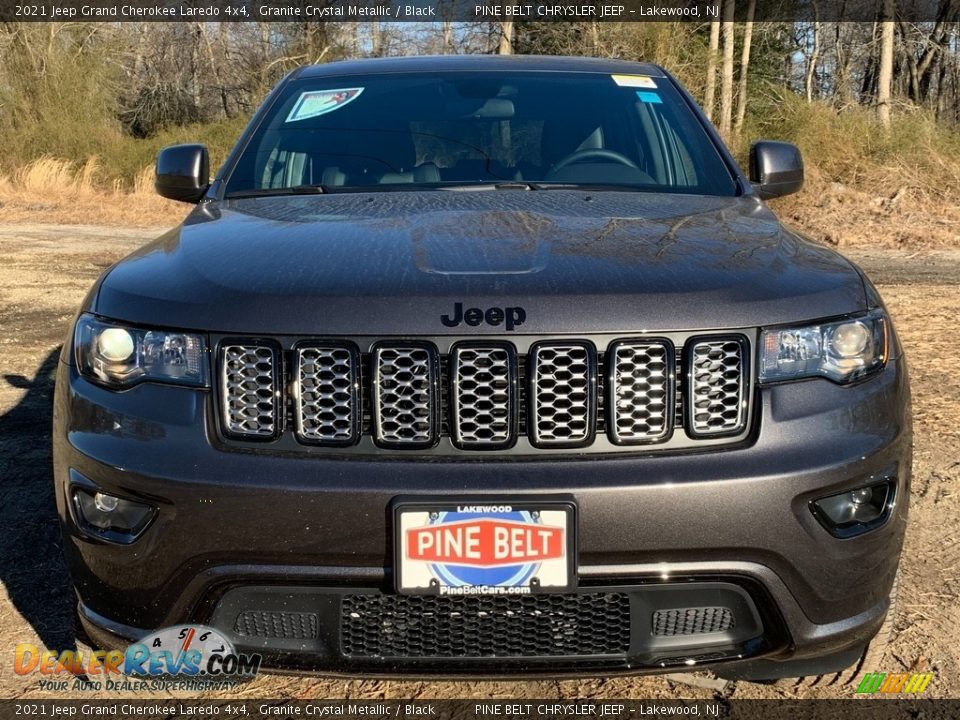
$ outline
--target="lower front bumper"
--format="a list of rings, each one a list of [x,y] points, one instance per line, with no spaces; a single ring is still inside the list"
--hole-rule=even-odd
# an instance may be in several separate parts
[[[268,658],[284,666],[347,674],[576,674],[663,671],[666,667],[741,662],[760,657],[782,662],[848,656],[861,650],[882,625],[905,531],[910,483],[909,394],[903,369],[893,360],[879,377],[846,389],[821,380],[766,388],[758,396],[759,431],[752,445],[718,452],[519,462],[492,458],[483,462],[348,460],[221,450],[206,435],[211,404],[205,392],[145,384],[120,394],[90,385],[64,364],[58,379],[54,435],[57,500],[65,535],[65,551],[82,604],[81,616],[93,640],[114,648],[157,628],[189,622],[217,622],[233,633],[236,622],[223,614],[221,603],[234,588],[306,587],[323,597],[392,594],[390,504],[398,495],[501,498],[569,494],[578,505],[578,592],[625,592],[630,595],[632,623],[629,650],[596,663],[579,656],[574,664],[519,658],[511,667],[498,658],[476,665],[435,664],[352,657],[334,649],[335,623],[329,623],[327,648],[293,649],[259,643]],[[728,583],[746,591],[763,623],[760,634],[723,645],[722,638],[701,638],[676,653],[654,652],[641,635],[650,627],[650,615],[634,614],[654,586],[682,587],[694,583]],[[70,471],[80,473],[105,492],[150,503],[158,509],[156,520],[133,545],[118,546],[91,539],[74,523],[69,510]],[[896,479],[898,502],[885,526],[845,541],[831,536],[809,511],[810,500],[885,479]],[[671,607],[716,606],[709,591]],[[242,648],[252,641],[233,637]]]
[[[613,581],[585,580],[575,594],[454,598],[398,596],[381,590],[382,583],[347,587],[319,568],[211,567],[196,583],[208,588],[204,601],[188,621],[215,627],[230,638],[238,652],[261,654],[264,667],[348,676],[373,675],[389,677],[568,676],[657,673],[674,670],[745,668],[753,661],[796,666],[807,661],[824,673],[833,661],[838,670],[854,662],[882,623],[887,610],[886,600],[852,618],[829,624],[811,624],[781,581],[768,569],[748,563],[696,563],[671,566],[619,568],[625,575]],[[121,648],[147,634],[149,629],[122,625],[81,604],[79,616],[89,637],[102,648]],[[484,616],[500,616],[483,631]],[[537,655],[539,637],[550,650]],[[567,632],[569,644],[555,641]]]

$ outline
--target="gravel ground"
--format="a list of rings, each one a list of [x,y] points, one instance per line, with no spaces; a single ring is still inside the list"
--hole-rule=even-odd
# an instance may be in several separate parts
[[[0,698],[66,697],[39,689],[36,676],[20,677],[12,672],[12,649],[17,642],[32,642],[58,649],[72,648],[71,591],[60,552],[50,473],[50,405],[56,356],[78,304],[101,270],[158,233],[149,231],[84,226],[0,225],[0,394],[0,524],[6,536],[0,550],[0,651]],[[960,630],[958,605],[960,556],[960,385],[957,381],[956,319],[960,316],[960,251],[938,250],[911,253],[900,250],[844,248],[844,253],[862,265],[879,285],[897,323],[910,356],[915,412],[915,459],[911,522],[906,544],[900,607],[891,651],[880,671],[932,670],[937,674],[926,693],[928,697],[958,697]],[[695,676],[696,685],[661,677],[522,682],[401,682],[262,675],[224,698],[556,698],[565,697],[710,698],[745,698],[850,697],[850,689],[824,683],[795,686],[728,683],[724,688],[708,687],[707,676]]]

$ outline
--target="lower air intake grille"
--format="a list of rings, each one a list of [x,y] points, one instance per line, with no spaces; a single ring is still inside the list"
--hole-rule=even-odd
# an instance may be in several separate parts
[[[317,638],[319,626],[318,616],[314,613],[273,611],[245,611],[238,615],[233,630],[240,635],[252,637],[305,640]]]
[[[734,626],[734,617],[730,609],[723,607],[700,607],[698,608],[684,608],[664,610],[659,610],[654,613],[652,623],[654,636],[678,636],[719,632],[727,631]]]
[[[627,652],[630,642],[630,612],[628,595],[620,593],[588,593],[509,596],[477,596],[455,597],[376,595],[345,595],[341,607],[341,644],[344,655],[357,657],[430,658],[543,657],[621,655]]]

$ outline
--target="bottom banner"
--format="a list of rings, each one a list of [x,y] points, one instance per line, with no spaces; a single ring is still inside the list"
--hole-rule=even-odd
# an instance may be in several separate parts
[[[326,700],[306,701],[300,700],[214,701],[165,699],[161,700],[63,700],[21,701],[0,699],[0,719],[15,718],[179,718],[203,720],[210,718],[239,718],[252,720],[286,718],[335,718],[345,720],[427,719],[460,720],[555,720],[559,718],[604,719],[687,717],[744,719],[748,720],[826,718],[885,720],[922,717],[926,720],[960,718],[960,700],[895,700],[891,699],[811,700],[540,700],[525,699],[509,700]]]

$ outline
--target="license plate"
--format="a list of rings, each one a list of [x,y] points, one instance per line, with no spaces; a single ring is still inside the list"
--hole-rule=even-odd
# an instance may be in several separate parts
[[[405,594],[470,595],[502,595],[568,591],[575,585],[575,510],[572,501],[492,501],[429,502],[401,501],[394,505],[395,549],[395,582],[397,591]]]

